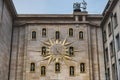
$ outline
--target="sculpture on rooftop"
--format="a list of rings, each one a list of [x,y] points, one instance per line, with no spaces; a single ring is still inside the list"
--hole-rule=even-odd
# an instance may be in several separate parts
[[[73,6],[74,12],[78,12],[82,10],[80,10],[81,5],[82,4],[77,2],[73,4]]]
[[[86,4],[85,0],[82,0],[84,1],[80,3],[78,2],[74,3],[73,6],[74,12],[81,12],[81,9],[83,9],[83,11],[86,11],[87,7],[87,2]],[[81,5],[82,3],[82,7]]]
[[[84,11],[86,11],[87,7],[87,2],[86,4],[85,0],[83,0],[82,4],[84,5],[81,7],[83,10]]]

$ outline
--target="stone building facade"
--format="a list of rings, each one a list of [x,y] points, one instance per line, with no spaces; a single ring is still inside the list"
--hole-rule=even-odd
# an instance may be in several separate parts
[[[120,15],[119,16],[120,12],[120,1],[118,0],[109,0],[103,13],[104,18],[103,19],[101,25],[103,29],[103,34],[104,42],[103,40],[104,47],[105,63],[106,79],[109,80],[120,80],[120,25],[119,21],[120,23],[120,17],[119,19]]]
[[[18,16],[14,23],[13,40],[11,63],[10,80],[22,80],[20,79],[27,80],[71,80],[75,79],[77,80],[81,79],[84,80],[88,80],[92,79],[99,80],[99,79],[103,80],[105,79],[104,74],[104,68],[103,49],[100,47],[104,46],[102,44],[102,30],[100,27],[100,22],[103,16],[99,15],[91,15],[86,12],[75,12],[72,14],[68,14],[64,15],[60,14],[54,15],[55,14],[47,15],[42,14],[40,15],[27,15],[29,14],[23,15],[18,15]],[[64,60],[58,61],[59,64],[60,62],[60,72],[56,74],[55,67],[55,61],[51,61],[51,62],[48,66],[48,60],[43,61],[44,57],[42,56],[42,52],[39,52],[43,46],[44,46],[48,47],[42,42],[47,42],[50,38],[54,43],[56,38],[55,36],[56,34],[56,30],[60,32],[60,36],[59,40],[63,42],[66,37],[68,43],[69,42],[73,42],[72,44],[67,47],[73,46],[74,50],[78,50],[78,52],[74,52],[74,56],[70,56],[76,61],[67,60],[65,61],[69,64],[67,65],[66,65]],[[85,65],[85,71],[82,73],[80,70],[80,63],[84,63]],[[46,73],[43,77],[41,71],[41,66],[45,66],[46,68]],[[30,71],[30,67],[31,63],[35,63],[35,71],[33,72]],[[72,77],[70,74],[70,66],[74,66],[74,74]],[[36,33],[36,38],[32,40],[32,32],[35,31]],[[83,39],[79,39],[79,32],[82,31],[83,33]],[[46,36],[42,36],[42,30],[46,28]],[[73,29],[73,36],[69,36],[69,29]]]
[[[17,14],[13,4],[11,0],[0,0],[0,79],[3,80],[105,80],[106,64],[104,61],[106,58],[104,60],[104,55],[105,45],[107,45],[107,43],[103,44],[104,40],[102,35],[104,28],[105,24],[107,24],[106,15],[108,14],[102,14],[106,17],[104,17],[100,14],[88,14],[88,12],[79,10],[78,9],[73,11],[73,14]],[[117,65],[118,61],[117,61],[115,67],[116,72],[115,76],[119,73],[118,68],[119,65]],[[117,80],[117,75],[114,79],[111,78],[110,80]],[[110,59],[115,63],[115,59]],[[110,66],[110,72],[112,75],[112,71]],[[106,8],[105,11],[103,12],[106,12]]]

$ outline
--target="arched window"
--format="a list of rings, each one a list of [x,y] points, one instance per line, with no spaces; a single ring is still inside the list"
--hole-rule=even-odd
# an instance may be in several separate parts
[[[73,35],[73,29],[71,27],[69,30],[69,36],[72,37]]]
[[[80,72],[84,73],[85,71],[85,63],[80,63]]]
[[[60,63],[55,63],[55,72],[60,72]]]
[[[79,33],[79,39],[83,39],[83,32],[81,30]]]
[[[36,31],[32,31],[32,39],[36,39]]]
[[[72,56],[74,55],[74,48],[73,47],[69,47],[69,55]]]
[[[46,74],[46,67],[45,66],[41,66],[41,76],[45,76]]]
[[[70,76],[74,76],[74,71],[75,73],[74,69],[74,66],[70,66]]]
[[[45,56],[46,54],[46,47],[44,45],[42,48],[42,55]]]
[[[33,72],[35,71],[35,63],[31,63],[30,66],[30,71]]]
[[[56,31],[55,35],[57,40],[58,39],[60,38],[60,32],[58,31]]]
[[[42,31],[42,37],[46,37],[46,28],[43,28]]]

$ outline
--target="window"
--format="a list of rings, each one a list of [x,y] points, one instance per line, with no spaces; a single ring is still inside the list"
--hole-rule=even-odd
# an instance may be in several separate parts
[[[69,55],[72,56],[74,55],[74,48],[73,47],[69,47]]]
[[[71,27],[69,30],[69,36],[72,37],[73,37],[73,29]]]
[[[42,55],[45,56],[46,54],[46,47],[44,47],[46,46],[42,47]]]
[[[74,66],[70,66],[70,76],[74,76]]]
[[[111,56],[114,56],[113,44],[113,40],[110,44],[110,50]]]
[[[46,37],[46,28],[43,28],[42,31],[42,37]]]
[[[80,72],[84,73],[85,71],[85,63],[80,63]]]
[[[35,63],[31,63],[30,66],[30,71],[33,72],[35,71]]]
[[[81,30],[79,33],[79,39],[83,39],[83,32]]]
[[[110,80],[110,72],[109,67],[106,72],[106,80]]]
[[[110,22],[108,25],[108,29],[109,37],[112,33],[112,27]]]
[[[120,49],[120,42],[119,33],[116,37],[116,43],[118,52]]]
[[[36,31],[32,31],[32,39],[36,39]]]
[[[113,17],[114,17],[114,26],[115,28],[118,24],[117,18],[117,14],[115,13]]]
[[[104,29],[103,36],[104,41],[105,43],[107,39],[106,32]]]
[[[45,76],[46,74],[46,67],[45,66],[41,66],[41,76]]]
[[[60,63],[55,63],[55,72],[60,72]]]
[[[119,70],[118,70],[120,74],[120,58],[119,60],[119,68],[118,66]]]
[[[60,32],[58,31],[56,31],[55,35],[56,39],[59,39],[60,37]]]
[[[108,53],[108,48],[106,48],[105,51],[105,62],[108,63],[109,62]]]
[[[117,79],[116,73],[117,75],[116,68],[115,64],[112,64],[112,72],[113,80],[117,80],[116,77]]]

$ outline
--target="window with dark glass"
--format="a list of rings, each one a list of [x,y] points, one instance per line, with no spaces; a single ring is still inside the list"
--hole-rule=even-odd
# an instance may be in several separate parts
[[[85,71],[85,63],[80,63],[80,72],[84,73]]]
[[[69,55],[72,56],[74,55],[74,48],[73,47],[69,47]]]
[[[119,33],[116,37],[116,43],[118,52],[120,49],[120,42]]]
[[[106,48],[105,51],[105,62],[108,63],[109,62],[108,53],[108,48]]]
[[[109,68],[107,69],[106,70],[106,80],[110,80],[110,72]]]
[[[118,24],[117,18],[117,14],[115,13],[113,17],[114,17],[114,26],[115,28]]]
[[[42,31],[42,36],[45,37],[46,37],[46,28],[43,28]]]
[[[45,76],[46,74],[46,67],[45,66],[41,66],[41,76]]]
[[[110,50],[111,56],[114,56],[114,50],[113,47],[114,49],[113,45],[113,41],[111,41],[110,46]]]
[[[56,31],[55,35],[57,40],[58,39],[60,38],[60,32],[58,31]]]
[[[112,33],[112,26],[110,22],[108,25],[108,29],[109,37]]]
[[[107,39],[106,32],[104,29],[103,36],[104,41],[105,43]]]
[[[36,39],[36,31],[32,31],[32,39]]]
[[[117,75],[116,66],[115,64],[112,64],[112,75],[113,79],[111,80],[117,80],[116,77],[117,79],[116,73]]]
[[[75,71],[74,70],[74,66],[70,66],[70,76],[74,76]]]
[[[35,63],[31,63],[30,66],[30,71],[33,72],[35,71]]]
[[[83,32],[81,30],[79,33],[79,39],[83,39]]]
[[[55,70],[56,72],[60,72],[60,63],[55,63]]]
[[[42,48],[42,55],[45,56],[46,54],[46,47],[44,45]]]
[[[71,27],[69,30],[69,36],[72,37],[73,35],[73,29]]]

